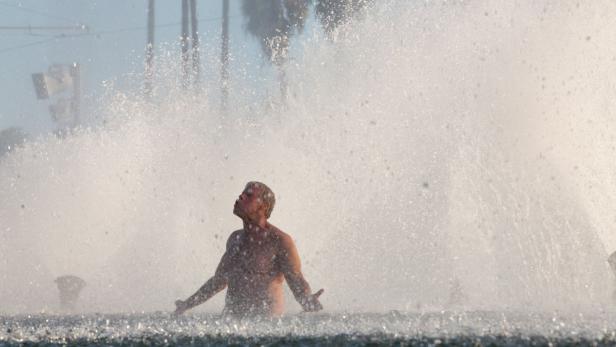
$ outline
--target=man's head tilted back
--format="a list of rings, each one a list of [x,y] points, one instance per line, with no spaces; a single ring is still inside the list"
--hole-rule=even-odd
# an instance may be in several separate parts
[[[265,213],[266,219],[270,217],[274,207],[275,203],[275,196],[272,190],[268,186],[263,183],[255,181],[247,182],[245,189],[253,188],[258,192],[260,201],[265,205]]]

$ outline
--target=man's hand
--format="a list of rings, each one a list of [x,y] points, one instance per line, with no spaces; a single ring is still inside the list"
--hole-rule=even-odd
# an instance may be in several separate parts
[[[323,308],[321,304],[318,299],[320,295],[324,292],[324,289],[320,289],[319,291],[306,297],[301,303],[304,311],[307,312],[314,312],[322,310]]]
[[[189,309],[189,308],[185,301],[179,300],[177,300],[175,301],[176,309],[174,312],[175,315],[180,315],[184,313],[185,311]]]

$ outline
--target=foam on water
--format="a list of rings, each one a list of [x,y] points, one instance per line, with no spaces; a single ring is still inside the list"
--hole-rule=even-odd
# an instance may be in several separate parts
[[[227,116],[218,112],[215,89],[206,88],[201,94],[185,93],[178,87],[176,63],[160,57],[154,101],[145,102],[137,90],[109,89],[89,118],[98,125],[60,138],[44,136],[0,160],[0,253],[0,310],[8,314],[56,309],[57,295],[51,284],[56,276],[70,273],[86,279],[80,310],[111,312],[171,310],[173,301],[191,294],[214,270],[229,233],[241,224],[231,213],[232,202],[248,180],[267,181],[279,198],[271,221],[295,237],[307,277],[315,289],[326,288],[322,303],[329,310],[366,311],[428,311],[445,309],[590,310],[607,307],[613,280],[605,260],[616,244],[611,232],[614,228],[614,118],[615,31],[610,29],[616,6],[610,1],[579,3],[567,1],[522,2],[494,1],[489,3],[396,1],[372,8],[363,20],[342,29],[333,43],[316,33],[302,43],[301,54],[291,61],[287,69],[289,96],[286,106],[274,104],[267,107],[250,95],[260,81],[244,66],[233,71],[236,84]],[[205,305],[208,310],[219,310],[221,297]]]

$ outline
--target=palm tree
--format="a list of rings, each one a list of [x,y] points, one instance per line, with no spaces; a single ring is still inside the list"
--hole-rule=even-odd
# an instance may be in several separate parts
[[[325,31],[330,36],[338,26],[345,23],[356,14],[362,10],[368,5],[374,1],[372,0],[317,0],[315,7],[315,12]]]
[[[229,93],[229,70],[228,72],[229,63],[229,0],[222,0],[223,15],[221,35],[221,108],[223,113],[226,113]]]
[[[281,93],[283,100],[286,99],[286,86],[285,75],[283,66],[288,57],[288,50],[290,37],[302,31],[305,25],[309,10],[311,0],[243,0],[242,7],[242,12],[246,19],[245,29],[258,40],[265,57],[278,68],[279,73]]]
[[[154,39],[155,17],[155,0],[148,0],[147,17],[147,35],[145,72],[145,85],[144,89],[146,97],[151,97],[152,93],[153,85],[152,86],[153,72],[154,48]]]

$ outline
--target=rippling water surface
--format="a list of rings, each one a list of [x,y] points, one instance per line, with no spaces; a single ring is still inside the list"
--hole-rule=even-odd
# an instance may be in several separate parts
[[[460,345],[504,345],[595,344],[616,345],[616,315],[612,313],[582,314],[571,315],[503,312],[459,312],[405,313],[393,311],[385,314],[368,313],[360,314],[300,314],[273,321],[234,321],[221,319],[219,315],[207,314],[176,317],[166,313],[118,315],[30,315],[1,317],[0,346],[29,344],[66,345],[88,345],[92,344],[113,345],[227,345],[354,345],[377,344],[395,345],[406,344],[433,345],[445,344]]]

